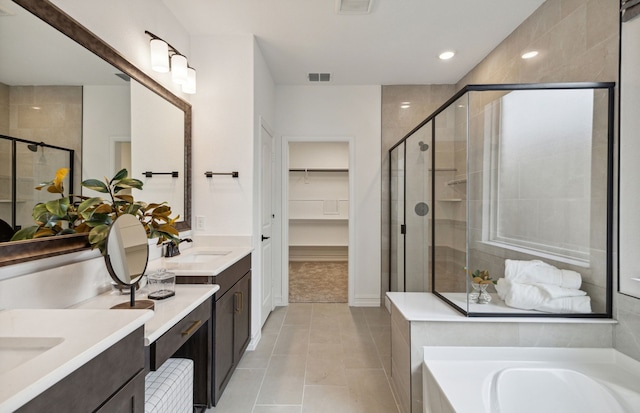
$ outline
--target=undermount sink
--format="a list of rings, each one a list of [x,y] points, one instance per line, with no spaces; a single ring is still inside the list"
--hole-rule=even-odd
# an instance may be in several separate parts
[[[167,263],[189,263],[187,264],[196,263],[208,263],[213,261],[223,256],[228,255],[231,251],[223,251],[205,250],[203,251],[196,251],[189,253],[184,254],[176,257],[172,257],[167,259]]]
[[[60,337],[0,337],[0,374],[7,372],[28,361],[40,355],[56,346],[65,340]]]

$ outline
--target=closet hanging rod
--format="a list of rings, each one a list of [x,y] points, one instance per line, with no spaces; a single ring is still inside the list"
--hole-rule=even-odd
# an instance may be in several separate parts
[[[203,174],[208,178],[212,178],[215,175],[226,175],[230,176],[234,178],[238,178],[239,176],[239,172],[235,171],[226,173],[218,172],[207,171]]]
[[[347,172],[350,170],[346,169],[328,169],[308,168],[303,169],[297,168],[293,169],[289,169],[290,172]]]

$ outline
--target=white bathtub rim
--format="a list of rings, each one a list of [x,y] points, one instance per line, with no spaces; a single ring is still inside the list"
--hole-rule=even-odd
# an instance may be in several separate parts
[[[428,382],[427,377],[431,376],[441,399],[447,404],[442,411],[461,412],[478,412],[478,406],[484,406],[486,412],[491,412],[487,408],[490,404],[491,379],[502,370],[514,367],[552,369],[563,368],[581,373],[596,381],[613,394],[616,399],[629,411],[628,397],[640,398],[640,363],[612,348],[565,348],[511,347],[434,347],[426,346],[424,350],[424,391],[427,391]],[[432,412],[426,393],[424,399],[424,412]],[[621,398],[620,394],[626,392],[626,398]]]

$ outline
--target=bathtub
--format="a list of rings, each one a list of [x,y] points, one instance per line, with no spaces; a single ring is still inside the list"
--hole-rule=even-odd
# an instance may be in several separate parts
[[[574,413],[640,413],[640,363],[613,349],[569,348],[460,347],[424,347],[423,380],[423,413]]]

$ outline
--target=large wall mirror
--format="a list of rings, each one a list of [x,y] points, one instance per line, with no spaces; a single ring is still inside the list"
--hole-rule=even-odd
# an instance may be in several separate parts
[[[182,231],[190,229],[191,213],[191,105],[171,92],[133,65],[107,44],[48,1],[38,0],[0,0],[0,58],[0,134],[75,150],[74,189],[68,188],[65,192],[93,196],[79,184],[84,179],[110,177],[123,167],[129,169],[129,175],[144,182],[144,190],[133,194],[136,199],[148,202],[169,202],[175,215],[181,215],[177,227]],[[81,250],[87,247],[86,235],[78,234],[37,240],[0,243],[0,266]],[[34,187],[40,182],[54,179],[50,172],[56,170],[54,156],[48,161],[46,148],[38,147],[28,169],[32,172],[25,187]],[[27,200],[13,200],[24,216],[29,217],[35,203]],[[164,173],[177,172],[178,177],[162,174],[149,177],[142,174],[147,171]],[[25,226],[33,222],[17,223]]]

